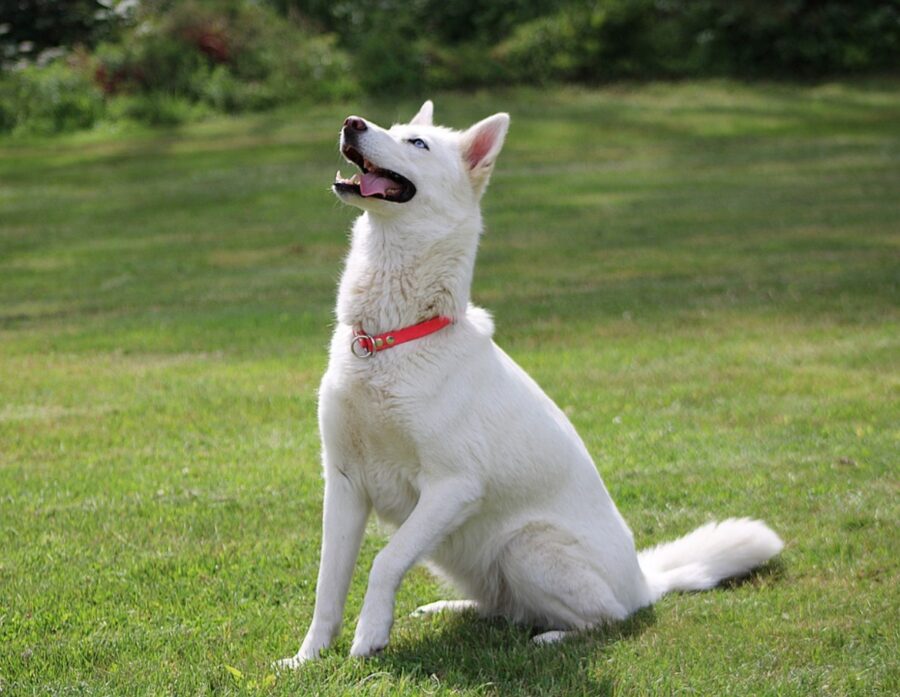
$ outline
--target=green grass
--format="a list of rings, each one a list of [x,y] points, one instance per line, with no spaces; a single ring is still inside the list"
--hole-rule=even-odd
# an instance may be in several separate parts
[[[410,574],[400,589],[392,644],[382,657],[365,662],[346,658],[371,559],[385,539],[373,526],[354,577],[344,633],[320,663],[275,679],[269,661],[294,653],[312,614],[322,498],[314,394],[325,364],[334,292],[353,212],[336,204],[329,192],[340,120],[354,110],[384,123],[410,116],[418,105],[356,104],[212,121],[169,132],[91,133],[52,140],[0,142],[0,694],[105,694],[842,695],[897,694],[900,621],[898,524],[900,199],[900,83],[891,82],[797,87],[711,83],[438,97],[437,120],[460,127],[501,108],[513,114],[512,130],[485,202],[487,224],[473,297],[496,314],[498,340],[571,415],[641,547],[675,537],[708,519],[741,514],[765,518],[788,542],[782,557],[749,580],[705,593],[669,597],[625,623],[555,647],[534,648],[529,629],[467,617],[406,618],[413,607],[445,595],[422,569]]]

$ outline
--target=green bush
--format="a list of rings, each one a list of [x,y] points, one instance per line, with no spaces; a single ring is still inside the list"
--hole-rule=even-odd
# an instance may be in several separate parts
[[[379,5],[382,12],[363,12],[355,21],[350,34],[346,37],[353,63],[353,71],[364,91],[375,94],[387,92],[391,94],[415,93],[425,87],[425,53],[424,40],[415,25],[415,16],[413,12],[405,12],[403,3],[399,0],[383,0]]]
[[[18,120],[18,96],[15,82],[11,79],[7,78],[5,79],[0,79],[0,133],[8,132],[14,129]]]
[[[196,103],[179,96],[162,92],[151,92],[142,94],[116,96],[108,101],[107,118],[111,121],[133,121],[155,126],[171,126],[197,119],[209,113],[210,109],[201,104]]]
[[[849,3],[832,0],[794,0],[782,3],[761,3],[750,0],[601,0],[567,4],[555,12],[519,25],[495,47],[494,54],[520,82],[544,82],[556,80],[590,81],[623,78],[659,78],[700,75],[799,78],[891,69],[900,59],[900,8],[894,3],[871,0]]]
[[[234,112],[264,109],[287,101],[343,98],[359,92],[348,54],[338,48],[334,35],[310,33],[265,5],[251,0],[161,0],[140,4],[132,25],[121,27],[116,39],[98,44],[90,55],[83,50],[70,55],[69,59],[0,74],[0,131],[51,133],[89,127],[102,117],[109,121],[128,120],[157,125],[170,125],[197,118],[212,111]]]
[[[892,70],[900,63],[900,9],[895,0],[788,0],[778,3],[737,0],[503,0],[487,3],[474,0],[380,0],[374,4],[350,0],[147,0],[125,7],[103,0],[103,11],[86,23],[72,22],[94,4],[78,0],[75,15],[66,12],[69,4],[26,0],[15,15],[35,14],[4,34],[0,59],[0,131],[47,133],[89,127],[100,118],[136,120],[154,124],[178,123],[207,113],[259,110],[290,101],[347,98],[361,93],[393,94],[517,83],[532,84],[710,76],[795,79]],[[83,48],[53,46],[56,41],[82,42]],[[23,58],[32,65],[21,70]]]
[[[858,0],[851,2],[836,0],[794,0],[782,3],[758,3],[751,0],[681,0],[676,7],[687,32],[698,40],[693,47],[704,72],[730,75],[796,78],[895,69],[900,59],[900,5],[884,0]]]
[[[62,47],[91,46],[115,33],[118,22],[127,14],[127,7],[116,13],[111,0],[1,0],[0,5],[0,62],[7,60],[14,63],[20,60],[32,60],[46,50]]]
[[[489,48],[477,42],[468,42],[451,48],[437,41],[425,43],[425,81],[429,89],[448,89],[457,88],[463,85],[469,87],[483,87],[500,84],[509,81],[513,75],[512,71],[492,55]]]
[[[576,80],[597,55],[600,38],[595,35],[593,24],[597,21],[591,11],[581,8],[576,10],[569,9],[550,16],[537,19],[517,27],[510,38],[500,44],[492,54],[501,62],[506,65],[513,76],[520,82],[545,83],[556,80]]]
[[[167,4],[164,11],[150,5],[121,42],[100,46],[96,53],[99,62],[98,76],[108,93],[147,94],[162,92],[193,102],[203,102],[216,109],[230,112],[260,109],[289,100],[340,97],[355,93],[358,87],[349,77],[349,60],[330,35],[312,35],[263,5],[245,0],[218,1],[184,0]]]
[[[6,74],[0,84],[0,129],[22,133],[43,134],[71,131],[91,127],[104,113],[103,95],[87,74],[63,61],[57,61],[42,67],[32,66]]]
[[[496,47],[495,54],[521,82],[534,82],[603,79],[618,77],[636,77],[653,71],[654,51],[647,45],[646,36],[652,10],[651,2],[636,0],[608,0],[591,5],[581,4],[569,6],[558,12],[521,25],[515,29],[510,37]]]
[[[257,85],[260,92],[265,94],[269,104],[305,99],[310,100],[345,98],[359,93],[359,86],[353,75],[351,62],[347,54],[337,48],[336,39],[333,35],[309,35],[282,27],[259,42],[258,47],[253,53],[258,63],[263,69],[255,81],[249,77],[245,80],[248,84]],[[239,64],[236,69],[239,78],[243,73]],[[252,109],[252,97],[248,102]]]

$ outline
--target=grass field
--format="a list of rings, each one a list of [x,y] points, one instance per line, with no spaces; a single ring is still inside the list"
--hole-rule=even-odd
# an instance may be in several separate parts
[[[333,651],[295,674],[275,676],[269,662],[295,652],[313,611],[322,494],[315,416],[317,382],[325,366],[334,292],[352,214],[329,194],[340,122],[352,110],[384,123],[409,117],[418,105],[351,104],[205,122],[169,132],[91,133],[44,141],[0,143],[0,694],[528,695],[892,695],[900,692],[900,553],[898,492],[900,365],[900,82],[799,87],[715,83],[437,97],[437,120],[459,128],[500,108],[512,112],[513,125],[485,204],[487,225],[472,296],[497,316],[497,339],[571,415],[641,547],[675,537],[710,519],[743,514],[765,518],[788,542],[782,557],[748,580],[704,593],[669,597],[627,622],[554,647],[533,647],[529,629],[465,616],[416,620],[405,616],[419,604],[446,596],[424,570],[414,570],[400,588],[392,644],[381,657],[364,662],[346,658],[370,563],[385,536],[373,525],[354,578],[344,632]]]

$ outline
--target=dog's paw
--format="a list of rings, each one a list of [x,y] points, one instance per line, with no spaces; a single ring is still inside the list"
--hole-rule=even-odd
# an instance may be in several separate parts
[[[359,625],[357,629],[352,646],[349,654],[354,657],[372,657],[382,652],[387,645],[389,639],[390,625],[377,629],[370,629],[363,625]]]
[[[477,610],[478,608],[476,601],[470,600],[446,600],[442,601],[438,601],[423,605],[415,609],[410,615],[412,617],[420,617],[445,612],[461,612],[469,610]]]
[[[373,602],[367,597],[357,624],[351,649],[350,655],[356,657],[369,657],[378,654],[387,646],[391,629],[393,624],[393,604],[389,602]]]
[[[363,641],[356,641],[355,639],[350,651],[350,657],[367,658],[376,656],[383,652],[387,645],[386,639],[383,643],[370,643]]]
[[[327,644],[315,644],[311,645],[304,641],[304,644],[294,656],[276,661],[272,663],[272,667],[277,671],[285,671],[296,670],[305,663],[318,659],[321,651],[325,648],[327,648]]]
[[[298,669],[301,665],[312,659],[303,657],[299,652],[296,656],[278,660],[272,663],[272,668],[277,672],[284,672]]]

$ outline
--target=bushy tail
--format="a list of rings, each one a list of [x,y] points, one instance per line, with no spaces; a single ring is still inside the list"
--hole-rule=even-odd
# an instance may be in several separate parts
[[[640,566],[650,587],[653,601],[672,591],[694,591],[712,588],[724,579],[744,575],[780,552],[784,546],[777,534],[761,521],[745,518],[735,519],[731,518],[718,523],[708,523],[679,539],[641,551],[638,555]]]

